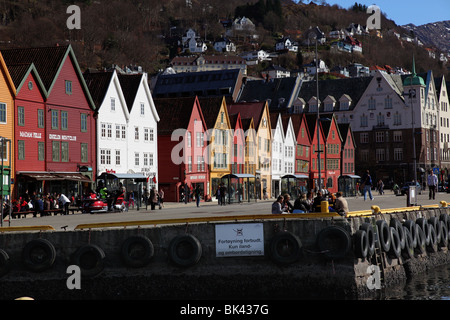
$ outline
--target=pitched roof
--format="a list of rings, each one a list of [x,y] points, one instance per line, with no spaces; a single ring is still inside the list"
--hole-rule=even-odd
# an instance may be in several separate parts
[[[127,105],[129,111],[131,112],[137,93],[143,74],[118,74],[119,81],[122,88],[123,94],[125,98]]]
[[[26,79],[31,72],[34,76],[41,92],[44,97],[47,97],[47,92],[37,71],[33,63],[24,63],[22,64],[8,65],[7,68],[16,89],[18,94],[21,89]]]
[[[255,129],[258,128],[263,114],[266,102],[251,102],[249,103],[241,103],[231,104],[227,105],[228,111],[229,114],[233,114],[240,113],[242,119],[249,119],[253,118]]]
[[[205,121],[207,128],[210,129],[214,128],[220,110],[222,105],[223,97],[199,97],[199,101],[200,105]]]
[[[113,71],[110,72],[85,72],[83,75],[92,97],[97,109],[100,107],[103,102],[111,81],[113,75]]]
[[[158,114],[160,118],[160,122],[158,126],[158,135],[171,135],[175,129],[187,129],[189,124],[191,113],[192,115],[193,108],[196,101],[196,97],[187,97],[185,98],[160,98],[154,99],[154,101]]]

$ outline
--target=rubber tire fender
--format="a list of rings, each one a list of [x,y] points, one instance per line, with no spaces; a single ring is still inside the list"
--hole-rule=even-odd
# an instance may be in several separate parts
[[[438,218],[436,217],[430,217],[428,221],[430,225],[434,227],[436,235],[436,242],[439,243],[441,239],[441,233],[440,222]]]
[[[410,259],[414,257],[414,252],[413,241],[412,236],[410,231],[407,227],[403,226],[404,229],[403,229],[405,237],[405,246],[403,250],[402,251],[402,257],[406,259]]]
[[[391,257],[398,258],[401,256],[401,241],[398,233],[396,228],[392,227],[389,227],[390,231],[391,243],[389,252],[388,252]]]
[[[353,237],[354,237],[354,241],[355,253],[356,257],[361,258],[363,259],[367,257],[369,249],[368,238],[368,236],[365,230],[360,229],[356,231]]]
[[[331,225],[321,230],[318,235],[316,240],[319,250],[324,253],[327,257],[332,259],[341,258],[345,257],[350,250],[352,245],[351,238],[350,234],[343,228],[339,226],[335,225]]]
[[[444,221],[440,221],[441,235],[440,247],[444,247],[448,246],[448,240],[449,242],[448,235],[448,229],[446,224]]]
[[[419,218],[416,220],[416,224],[420,226],[420,227],[423,231],[425,238],[425,244],[428,246],[430,243],[430,239],[429,226],[428,222],[426,218]]]
[[[0,278],[7,274],[10,270],[10,260],[9,256],[6,251],[5,251],[2,249],[0,249]]]
[[[375,252],[375,233],[373,225],[370,223],[363,223],[359,228],[360,230],[364,230],[366,233],[368,240],[368,256],[372,256]]]
[[[390,227],[394,227],[396,230],[400,239],[401,249],[404,249],[405,247],[405,237],[402,225],[399,221],[398,219],[394,218],[390,220]]]
[[[80,269],[82,276],[90,277],[94,277],[102,272],[104,268],[104,264],[105,254],[103,250],[99,246],[92,244],[88,244],[80,247],[74,252],[71,258],[72,264],[77,265]]]
[[[422,228],[418,225],[416,225],[416,232],[417,244],[415,248],[415,252],[418,254],[422,254],[426,252],[426,237]]]
[[[269,253],[270,259],[276,263],[283,265],[290,264],[295,262],[299,260],[301,256],[302,243],[299,237],[288,231],[278,232],[270,241],[269,246]]]
[[[41,272],[45,270],[50,268],[54,264],[56,257],[56,250],[53,244],[49,240],[40,238],[39,239],[35,239],[28,242],[23,249],[22,254],[22,258],[27,269],[36,272]]]
[[[385,252],[389,252],[391,243],[391,239],[389,226],[385,220],[377,220],[376,223],[378,230],[378,239],[381,246],[381,249]]]
[[[154,253],[154,247],[150,239],[143,235],[135,235],[137,236],[132,236],[125,239],[121,246],[121,257],[126,266],[136,268],[144,267],[150,262],[153,257]]]
[[[403,226],[407,228],[409,232],[412,239],[412,247],[413,249],[416,248],[417,244],[417,236],[416,227],[417,229],[416,223],[412,220],[408,220],[403,223]]]
[[[437,232],[436,231],[434,225],[430,224],[429,226],[428,233],[429,231],[430,242],[428,246],[427,247],[427,251],[431,253],[433,253],[437,252],[438,248]]]
[[[199,240],[191,234],[186,234],[177,236],[170,242],[168,250],[168,255],[171,261],[177,265],[184,267],[188,267],[196,264],[200,260],[202,253],[202,247]]]

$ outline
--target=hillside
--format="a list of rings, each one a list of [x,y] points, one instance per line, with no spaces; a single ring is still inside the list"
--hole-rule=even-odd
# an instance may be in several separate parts
[[[0,1],[0,48],[7,47],[51,46],[69,43],[73,46],[82,68],[102,68],[116,64],[120,66],[127,65],[141,65],[145,71],[153,74],[166,67],[177,51],[176,45],[178,38],[189,28],[194,28],[200,36],[210,43],[220,38],[225,31],[219,20],[224,19],[231,19],[240,14],[257,14],[255,18],[257,41],[242,37],[236,37],[238,53],[255,48],[273,49],[276,41],[280,36],[293,33],[300,36],[311,26],[318,26],[326,33],[337,28],[346,28],[351,23],[365,24],[368,16],[363,9],[358,7],[351,9],[336,6],[296,3],[289,0],[211,0],[207,2],[200,0],[170,0],[166,1],[154,0],[139,1],[131,0],[95,0],[74,1],[81,9],[81,30],[69,30],[65,24],[69,16],[66,12],[69,1],[65,0],[32,1],[26,0]],[[364,47],[362,56],[331,53],[329,44],[320,47],[320,57],[325,60],[328,66],[343,65],[353,62],[358,62],[368,65],[389,65],[411,69],[412,52],[416,55],[417,71],[435,70],[436,75],[447,73],[447,69],[437,61],[430,59],[424,49],[400,42],[389,31],[403,32],[401,28],[383,16],[382,25],[384,35],[383,39],[371,36],[359,38]],[[282,57],[274,62],[287,67],[296,68],[296,55]],[[305,53],[303,63],[307,63],[312,58],[306,52],[312,48],[302,47],[301,51]]]
[[[424,44],[441,49],[443,52],[450,53],[450,20],[446,20],[448,21],[443,21],[417,26],[413,24],[409,24],[402,27],[411,32],[421,40]]]

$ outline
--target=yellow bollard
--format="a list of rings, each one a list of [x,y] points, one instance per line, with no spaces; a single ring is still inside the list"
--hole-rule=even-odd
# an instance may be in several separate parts
[[[372,209],[374,214],[377,214],[381,212],[381,211],[379,207],[380,206],[372,205],[371,208]]]
[[[440,201],[441,208],[442,207],[447,207],[447,202],[445,201]]]
[[[329,213],[329,202],[327,201],[322,201],[321,204],[321,213]]]

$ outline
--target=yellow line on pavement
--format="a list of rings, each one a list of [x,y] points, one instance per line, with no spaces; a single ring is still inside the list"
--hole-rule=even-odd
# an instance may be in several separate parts
[[[0,227],[0,232],[8,232],[27,231],[42,231],[55,230],[52,226],[46,225],[42,225],[44,226],[22,226],[4,227]]]

